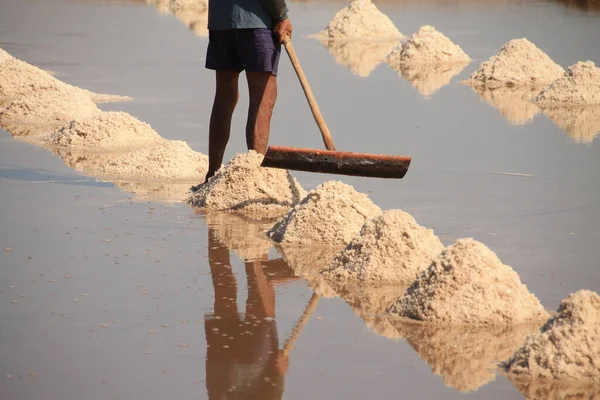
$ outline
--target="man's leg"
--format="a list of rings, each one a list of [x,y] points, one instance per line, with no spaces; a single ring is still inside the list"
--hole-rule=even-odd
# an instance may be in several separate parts
[[[249,92],[249,103],[248,116],[246,128],[246,137],[247,145],[249,150],[254,150],[262,154],[266,154],[269,139],[271,119],[277,95],[277,83],[276,76],[269,72],[246,72]]]
[[[230,136],[231,122],[233,113],[239,98],[238,85],[239,72],[235,71],[216,71],[216,91],[210,119],[209,132],[209,167],[206,179],[212,177],[222,164],[224,153]]]

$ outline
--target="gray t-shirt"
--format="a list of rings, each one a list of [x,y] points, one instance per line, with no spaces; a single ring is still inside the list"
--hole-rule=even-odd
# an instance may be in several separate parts
[[[254,28],[273,28],[273,21],[267,10],[263,6],[260,0],[209,0],[209,8],[208,29],[213,30],[245,29]]]

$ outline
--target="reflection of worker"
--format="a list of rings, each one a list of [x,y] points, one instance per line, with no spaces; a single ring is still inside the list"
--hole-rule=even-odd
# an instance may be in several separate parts
[[[246,130],[247,147],[263,154],[266,152],[270,129],[270,121],[277,94],[276,77],[283,38],[292,34],[292,25],[287,16],[288,9],[285,0],[209,0],[209,14],[208,18],[209,40],[206,59],[206,69],[216,70],[216,90],[209,128],[209,168],[206,179],[212,176],[220,167],[229,137],[232,115],[238,100],[238,83],[239,73],[245,69],[249,92],[249,106]]]
[[[286,353],[279,350],[278,334],[275,319],[275,295],[273,283],[266,278],[264,270],[269,270],[269,274],[274,276],[273,281],[284,281],[293,277],[293,272],[280,259],[266,262],[249,262],[245,264],[248,291],[245,316],[237,312],[237,286],[235,277],[231,269],[228,249],[220,244],[211,229],[209,233],[209,260],[215,296],[214,301],[214,313],[205,316],[205,330],[207,342],[206,382],[209,399],[282,399],[284,376],[287,371],[288,361]]]

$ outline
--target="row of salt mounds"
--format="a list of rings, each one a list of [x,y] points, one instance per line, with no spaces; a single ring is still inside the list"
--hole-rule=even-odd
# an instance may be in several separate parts
[[[580,62],[569,67],[565,74],[552,83],[534,98],[533,101],[542,107],[547,107],[569,105],[579,106],[590,105],[600,105],[600,68],[596,67],[592,61]]]
[[[473,73],[465,83],[474,86],[496,87],[501,86],[535,86],[546,85],[561,77],[565,73],[564,69],[553,61],[542,51],[526,38],[512,40],[505,44],[497,54],[481,64],[478,70]]]
[[[96,116],[82,120],[74,120],[63,126],[50,135],[44,138],[45,143],[52,146],[100,151],[126,149],[138,147],[144,147],[164,140],[159,135],[149,124],[143,122],[124,112],[104,112]]]
[[[331,39],[401,39],[403,36],[390,19],[377,8],[371,0],[355,0],[349,5],[336,13],[334,17],[323,31],[316,35],[316,37]]]
[[[65,83],[55,78],[45,71],[18,59],[12,57],[4,62],[0,63],[0,98],[15,99],[32,94],[39,91],[46,90],[60,91],[65,90],[77,91],[88,96],[96,103],[111,102],[130,100],[130,97],[98,94]]]
[[[343,252],[334,259],[323,272],[327,276],[332,279],[353,280],[368,282],[411,282],[437,258],[443,250],[444,246],[434,232],[419,225],[411,215],[400,210],[389,210],[366,222],[360,231],[346,247]]]
[[[529,337],[525,343],[504,365],[507,372],[525,379],[543,379],[568,381],[599,385],[600,381],[600,296],[596,293],[584,289],[568,296],[561,303],[556,314],[546,322],[539,332]]]
[[[435,93],[445,86],[470,63],[471,59],[461,48],[433,27],[427,25],[422,27],[405,42],[393,49],[386,59],[387,64],[407,80],[424,96],[429,96]]]
[[[204,177],[208,169],[208,157],[202,153],[196,152],[189,147],[186,142],[177,140],[163,140],[151,146],[116,156],[100,166],[98,172],[101,178],[106,180],[123,181],[156,181],[167,180],[171,182],[196,182]]]
[[[268,215],[282,215],[307,194],[294,177],[286,170],[260,167],[264,156],[250,149],[248,153],[238,154],[225,166],[219,169],[214,176],[188,199],[188,203],[196,207],[213,210],[226,211],[241,210],[252,213]]]
[[[445,249],[439,258],[432,263],[388,310],[392,314],[420,321],[435,323],[474,324],[488,324],[503,325],[534,322],[548,318],[548,314],[535,296],[529,292],[514,270],[500,261],[494,252],[481,243],[469,238],[457,240],[455,244]]]
[[[304,245],[314,244],[339,246],[348,244],[361,229],[365,221],[381,214],[381,209],[370,200],[367,195],[356,191],[353,187],[338,181],[329,181],[320,185],[314,190],[310,191],[306,197],[282,218],[267,232],[267,236],[278,243]]]

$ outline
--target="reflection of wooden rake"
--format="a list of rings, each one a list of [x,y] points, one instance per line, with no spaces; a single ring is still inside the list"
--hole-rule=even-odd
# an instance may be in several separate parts
[[[293,347],[294,343],[300,334],[303,328],[316,308],[318,304],[320,296],[314,292],[302,315],[298,321],[292,332],[289,337],[284,346],[282,351],[287,357]]]

